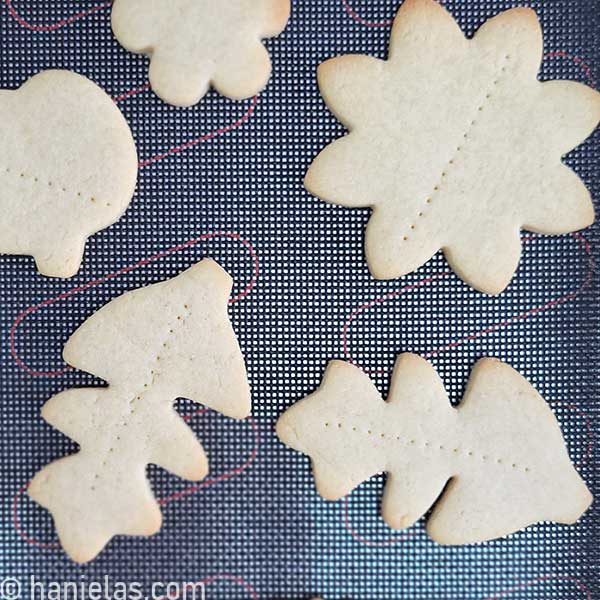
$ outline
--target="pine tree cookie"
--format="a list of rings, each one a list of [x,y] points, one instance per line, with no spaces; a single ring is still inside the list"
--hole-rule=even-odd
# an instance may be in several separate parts
[[[397,359],[387,403],[383,400],[368,376],[357,367],[342,361],[331,361],[318,390],[286,411],[277,423],[277,434],[286,445],[311,457],[317,490],[325,499],[336,500],[345,496],[361,483],[381,471],[388,473],[382,507],[383,518],[393,529],[409,528],[436,503],[426,528],[431,537],[439,543],[451,545],[476,543],[501,537],[543,520],[571,524],[578,520],[592,502],[592,496],[571,462],[557,421],[545,401],[519,373],[501,361],[488,358],[479,361],[471,374],[462,403],[456,410],[451,406],[440,378],[428,362],[415,354],[403,354]]]
[[[254,96],[266,86],[271,73],[271,59],[261,40],[276,36],[284,30],[290,14],[290,0],[114,0],[111,26],[117,39],[127,50],[148,55],[151,59],[149,77],[152,90],[165,102],[179,106],[190,106],[199,102],[211,86],[227,97],[238,100]]]
[[[28,495],[52,513],[62,546],[76,562],[85,562],[94,558],[114,535],[151,535],[161,528],[161,511],[146,478],[146,464],[156,464],[185,479],[199,481],[208,474],[208,461],[203,449],[192,432],[171,406],[177,397],[187,397],[234,419],[241,419],[250,415],[251,401],[244,360],[228,317],[228,299],[233,284],[229,275],[212,260],[203,260],[173,279],[127,293],[113,300],[93,315],[73,334],[64,349],[64,359],[76,368],[92,373],[108,382],[108,387],[67,390],[51,398],[43,408],[43,419],[80,444],[81,451],[45,466],[34,478],[28,488]]]
[[[128,207],[135,189],[138,165],[136,148],[128,124],[110,97],[94,83],[82,76],[69,71],[49,70],[36,75],[16,90],[0,90],[0,121],[2,125],[2,138],[0,142],[0,213],[0,253],[34,256],[39,273],[53,277],[70,277],[76,274],[80,267],[87,238],[117,221]]]
[[[471,41],[465,37],[448,11],[433,0],[405,0],[396,16],[391,35],[388,61],[356,54],[328,60],[318,68],[318,81],[323,98],[334,114],[349,130],[349,134],[326,147],[313,162],[304,181],[308,190],[324,200],[350,207],[372,207],[373,211],[366,229],[365,254],[372,273],[378,279],[394,279],[416,270],[441,249],[453,270],[466,282],[484,293],[497,294],[506,289],[517,268],[521,253],[520,229],[547,234],[561,234],[585,228],[595,220],[589,191],[575,173],[561,162],[560,158],[587,138],[600,121],[600,94],[585,85],[569,81],[540,82],[537,78],[543,52],[542,32],[534,10],[526,8],[509,9],[486,22]]]

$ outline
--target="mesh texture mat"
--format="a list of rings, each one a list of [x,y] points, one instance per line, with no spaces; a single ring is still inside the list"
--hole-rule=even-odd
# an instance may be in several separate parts
[[[576,527],[540,524],[504,539],[477,546],[450,548],[438,546],[427,537],[421,520],[406,537],[386,528],[378,513],[384,479],[376,478],[358,488],[346,502],[326,503],[316,494],[307,459],[283,448],[272,429],[282,410],[316,388],[329,359],[349,357],[371,371],[382,393],[387,393],[390,369],[398,352],[412,351],[431,356],[454,402],[459,400],[473,362],[485,355],[501,357],[525,375],[555,408],[572,456],[592,492],[600,497],[600,455],[594,448],[600,414],[598,287],[591,274],[600,243],[598,225],[577,236],[528,238],[519,272],[507,292],[494,299],[472,291],[453,274],[428,279],[449,269],[440,255],[403,280],[384,282],[371,279],[363,255],[363,231],[370,212],[330,206],[308,195],[301,178],[315,153],[345,132],[320,99],[314,74],[318,63],[334,55],[359,52],[384,58],[398,0],[351,0],[351,8],[341,0],[294,0],[291,21],[283,35],[267,42],[275,67],[269,87],[255,100],[235,103],[212,92],[196,107],[185,109],[168,106],[146,89],[148,60],[123,50],[110,33],[110,5],[86,0],[3,0],[0,9],[0,88],[17,88],[31,75],[46,68],[68,68],[90,77],[115,98],[131,126],[142,162],[135,199],[121,221],[89,239],[82,269],[74,279],[63,281],[37,276],[31,258],[0,256],[1,400],[0,472],[1,510],[0,576],[57,580],[99,580],[107,574],[117,581],[196,581],[219,574],[206,590],[208,598],[308,599],[317,594],[329,599],[471,600],[494,597],[570,600],[600,597],[600,509],[596,503]],[[165,499],[163,531],[149,539],[117,537],[91,565],[75,566],[57,546],[50,516],[18,492],[41,466],[77,446],[42,421],[39,409],[52,394],[67,388],[101,383],[83,372],[35,377],[18,367],[10,352],[9,333],[17,315],[30,306],[161,251],[211,232],[231,232],[237,236],[217,235],[29,314],[15,331],[15,351],[36,372],[62,370],[61,350],[70,333],[99,307],[124,291],[171,277],[205,255],[215,258],[233,275],[238,293],[254,278],[254,262],[243,239],[255,248],[260,268],[254,291],[231,306],[230,314],[246,358],[253,395],[253,420],[234,422],[210,412],[189,421],[204,444],[211,460],[211,481],[192,493],[188,483],[150,466],[149,470],[156,496]],[[595,85],[596,68],[600,77],[600,3],[596,0],[522,0],[538,11],[546,37],[541,79],[564,78]],[[489,16],[517,4],[509,0],[447,0],[446,4],[469,36]],[[598,198],[600,194],[600,131],[565,159]],[[178,405],[183,415],[196,409],[182,399]]]

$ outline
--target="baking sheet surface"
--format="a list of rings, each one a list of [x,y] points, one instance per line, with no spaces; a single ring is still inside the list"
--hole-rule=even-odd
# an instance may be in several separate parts
[[[318,96],[315,66],[333,55],[361,52],[384,58],[397,0],[294,0],[291,22],[283,35],[267,42],[276,69],[269,86],[256,100],[235,103],[212,92],[196,107],[185,109],[166,106],[147,89],[147,59],[125,52],[111,36],[109,4],[90,0],[3,0],[0,9],[0,88],[16,88],[37,71],[49,68],[70,68],[91,78],[113,96],[130,123],[142,162],[136,196],[123,219],[89,240],[81,273],[69,281],[53,280],[36,275],[31,258],[0,256],[1,399],[0,480],[2,503],[0,577],[100,581],[106,574],[117,581],[197,581],[219,575],[206,589],[208,598],[304,599],[318,594],[328,599],[472,600],[493,597],[570,600],[600,597],[599,509],[597,502],[576,527],[540,524],[502,540],[478,546],[444,549],[427,538],[422,521],[405,536],[389,530],[378,516],[383,479],[366,482],[344,502],[326,503],[316,495],[307,459],[280,446],[272,429],[281,410],[315,389],[330,358],[351,358],[374,374],[377,385],[386,393],[394,357],[404,350],[430,355],[456,402],[475,360],[488,354],[508,361],[531,381],[556,410],[572,456],[593,493],[600,498],[600,455],[593,445],[599,434],[598,288],[591,271],[600,243],[598,225],[577,236],[527,239],[520,269],[509,289],[496,299],[472,291],[452,274],[439,254],[416,273],[392,282],[373,281],[363,258],[363,231],[370,212],[330,206],[310,196],[301,186],[305,170],[319,149],[345,132]],[[167,499],[162,532],[150,539],[118,538],[90,565],[77,567],[57,548],[50,517],[18,492],[42,465],[75,449],[75,445],[41,421],[40,408],[51,395],[66,388],[101,383],[83,372],[50,373],[62,370],[61,349],[69,334],[100,306],[125,291],[170,277],[204,256],[214,257],[234,276],[236,293],[255,283],[250,293],[231,306],[230,314],[247,360],[254,400],[253,420],[237,423],[210,412],[189,421],[207,448],[211,462],[211,482],[192,493],[188,484],[155,468],[149,468],[156,496]],[[538,10],[545,32],[545,54],[541,78],[568,78],[597,86],[600,75],[600,3],[596,0],[519,1]],[[9,335],[17,317],[28,307],[189,240],[199,243],[28,314],[14,330],[14,354]],[[447,0],[446,4],[469,35],[488,17],[518,3],[510,0]],[[598,199],[600,195],[600,131],[566,158]],[[179,401],[182,414],[195,411],[190,402]],[[36,376],[17,365],[15,353]],[[257,278],[251,248],[260,264]]]

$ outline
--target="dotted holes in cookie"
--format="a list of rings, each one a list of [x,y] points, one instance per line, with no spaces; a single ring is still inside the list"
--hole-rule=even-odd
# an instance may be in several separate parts
[[[394,439],[398,441],[402,440],[400,435],[393,435],[389,436],[385,432],[381,432],[378,436],[382,439]],[[464,455],[471,458],[476,456],[475,452],[471,450],[464,452]],[[431,442],[426,440],[423,443],[423,448],[431,448]],[[451,450],[454,455],[458,455],[460,452],[460,448],[456,447]],[[484,463],[488,460],[488,456],[484,454],[479,456]],[[413,446],[416,444],[416,439],[410,439],[407,444]],[[503,464],[503,458],[498,458],[494,460],[498,464]],[[375,433],[369,428],[366,432],[367,435],[371,436]],[[442,444],[437,446],[440,451],[444,451],[446,447]],[[339,421],[336,425],[338,429],[341,429],[344,425]],[[351,427],[352,432],[357,432],[359,430],[355,425]],[[530,473],[530,468],[528,467],[523,467],[523,472]],[[511,467],[514,469],[518,468],[518,463],[511,463]],[[323,427],[329,428],[331,423],[325,422]]]
[[[25,172],[21,171],[18,176],[23,179],[30,178],[36,183],[40,183],[40,178],[37,176],[28,176]],[[51,188],[55,186],[55,182],[47,179],[46,185]],[[68,193],[68,189],[63,186],[59,185],[55,187],[58,187],[63,193]],[[10,167],[5,167],[4,172],[9,175],[12,171]],[[97,203],[97,198],[93,196],[88,199],[93,203]],[[84,197],[81,191],[75,192],[79,198]],[[111,203],[106,201],[105,206],[107,207],[111,207]]]
[[[448,166],[455,165],[456,156],[464,149],[459,145],[456,149],[456,153],[448,162]],[[477,124],[477,120],[473,119],[470,123],[470,129],[463,134],[463,140],[468,140],[470,135],[470,130]],[[440,180],[447,178],[448,174],[448,169],[446,168],[441,174]],[[485,105],[483,104],[477,107],[477,112],[480,113],[484,112]],[[485,98],[488,102],[491,99],[493,94],[490,92],[485,93]],[[440,184],[434,185],[433,192],[436,193],[440,191]],[[500,71],[503,75],[506,72],[507,68],[505,64],[501,67]],[[495,88],[499,83],[499,78],[495,78],[492,83]],[[510,54],[506,54],[503,59],[507,62],[511,58]],[[416,218],[422,218],[424,214],[423,211],[419,211]],[[432,200],[431,196],[426,199],[426,204],[431,204]],[[405,234],[402,238],[403,241],[408,241],[409,237]],[[414,223],[409,226],[411,230],[415,231],[415,225]]]

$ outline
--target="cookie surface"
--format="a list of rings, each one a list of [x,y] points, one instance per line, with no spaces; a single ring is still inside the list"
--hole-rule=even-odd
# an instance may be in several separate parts
[[[70,364],[108,381],[109,388],[70,389],[51,398],[42,409],[45,420],[82,446],[78,453],[51,463],[34,476],[27,494],[52,513],[62,546],[76,562],[86,562],[95,557],[114,535],[151,535],[161,528],[161,511],[146,478],[146,464],[156,464],[183,478],[198,481],[208,474],[208,462],[202,446],[171,405],[179,397],[186,397],[235,419],[245,418],[251,411],[250,394],[243,357],[228,317],[228,300],[232,285],[230,276],[212,260],[203,260],[173,279],[127,293],[113,300],[89,318],[73,335],[65,346],[64,358]]]
[[[411,526],[436,503],[426,529],[433,539],[443,544],[462,544],[479,542],[504,536],[542,520],[572,524],[586,511],[592,500],[591,494],[571,463],[556,419],[544,400],[520,374],[501,361],[487,358],[478,361],[472,373],[462,402],[457,410],[451,406],[439,376],[428,362],[414,354],[402,354],[397,360],[387,403],[383,400],[368,376],[355,366],[342,361],[331,361],[319,390],[285,411],[277,425],[277,434],[285,444],[311,457],[317,490],[325,499],[336,500],[347,495],[362,482],[383,471],[388,474],[382,506],[383,517],[392,528],[401,529]]]
[[[271,74],[271,61],[261,39],[276,36],[284,29],[290,14],[290,0],[173,0],[115,0],[112,11],[112,28],[117,39],[127,50],[151,56],[149,77],[152,90],[167,103],[180,106],[190,106],[197,103],[212,85],[220,94],[239,100],[254,96],[264,88]]]
[[[471,41],[465,37],[449,13],[433,0],[405,0],[393,24],[388,61],[356,54],[328,60],[318,68],[318,81],[325,102],[350,133],[325,148],[309,169],[304,183],[310,192],[327,201],[350,207],[373,207],[366,232],[365,253],[372,274],[379,279],[397,278],[418,269],[441,248],[454,271],[475,289],[495,295],[506,288],[517,268],[521,252],[519,229],[558,235],[588,227],[595,219],[589,191],[575,173],[561,162],[561,157],[588,137],[600,120],[600,94],[581,84],[568,81],[539,82],[537,76],[543,53],[542,32],[534,10],[523,8],[509,9],[486,22]]]
[[[138,165],[136,148],[128,124],[110,97],[94,83],[82,76],[69,71],[49,70],[34,76],[18,89],[0,91],[0,121],[2,125],[2,139],[0,143],[0,179],[2,184],[0,194],[0,253],[32,255],[41,274],[54,277],[70,277],[76,274],[81,264],[86,238],[117,221],[129,205],[135,189]]]

